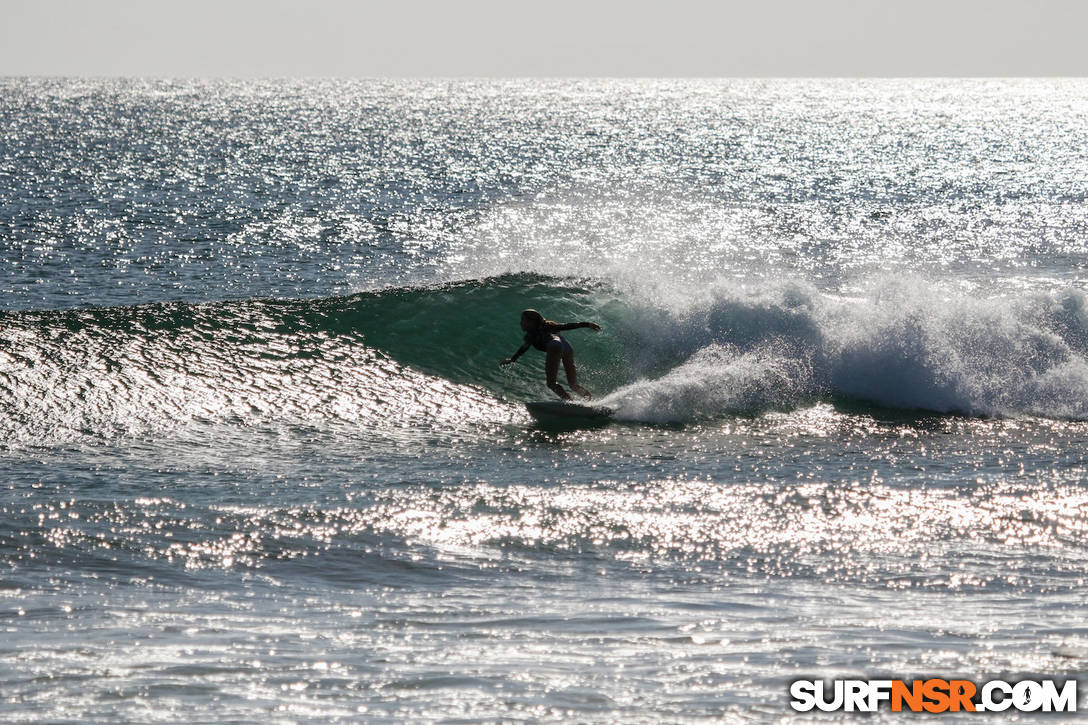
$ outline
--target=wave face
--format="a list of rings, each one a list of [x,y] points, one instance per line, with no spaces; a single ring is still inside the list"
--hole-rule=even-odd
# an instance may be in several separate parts
[[[499,367],[498,363],[521,347],[523,334],[519,326],[520,311],[526,308],[539,309],[546,317],[563,322],[599,319],[612,327],[621,319],[627,302],[610,286],[601,282],[555,278],[533,274],[511,274],[428,287],[404,288],[362,293],[348,299],[342,323],[362,332],[367,344],[416,369],[460,384],[481,386],[503,399],[522,400],[552,395],[544,386],[544,355],[533,348],[514,365]],[[580,376],[596,391],[611,390],[631,380],[631,368],[622,336],[594,333],[586,329],[564,333],[574,348]]]
[[[66,311],[8,313],[0,318],[0,441],[43,445],[85,437],[110,437],[166,431],[187,423],[343,425],[353,426],[505,419],[509,412],[491,396],[477,388],[429,376],[400,363],[365,343],[365,331],[357,328],[356,311],[367,306],[368,300],[336,298],[313,301],[250,301],[197,305],[178,303]]]
[[[399,288],[312,301],[250,301],[195,305],[179,303],[66,311],[6,313],[0,320],[0,432],[7,441],[39,442],[167,429],[188,421],[343,423],[501,421],[512,419],[511,402],[543,397],[543,355],[531,350],[517,365],[500,368],[497,363],[519,346],[518,311],[531,306],[560,321],[598,320],[605,332],[570,332],[582,381],[625,420],[649,422],[685,422],[795,408],[825,399],[910,410],[1001,416],[1026,414],[1065,419],[1088,419],[1088,308],[1081,292],[1002,298],[956,296],[922,281],[879,281],[865,298],[841,300],[797,284],[707,287],[694,294],[640,293],[595,281],[564,280],[536,275],[506,275],[422,288]]]

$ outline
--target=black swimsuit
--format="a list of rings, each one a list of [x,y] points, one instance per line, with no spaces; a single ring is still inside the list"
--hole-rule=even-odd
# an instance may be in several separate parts
[[[559,334],[547,328],[542,328],[525,334],[524,341],[539,350],[547,352],[549,344],[557,341],[561,343],[563,352],[573,351],[571,345]]]

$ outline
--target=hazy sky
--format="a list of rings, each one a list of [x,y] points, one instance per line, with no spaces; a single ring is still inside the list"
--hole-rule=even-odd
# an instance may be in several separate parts
[[[0,0],[0,75],[287,76],[913,76],[1088,76],[1088,2],[1060,0],[728,0],[711,1],[515,0],[355,0]]]

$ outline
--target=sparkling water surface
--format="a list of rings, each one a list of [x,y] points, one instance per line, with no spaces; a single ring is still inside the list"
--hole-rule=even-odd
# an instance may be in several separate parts
[[[1081,81],[208,81],[0,79],[0,598],[0,715],[9,722],[666,722],[808,720],[788,709],[788,683],[802,677],[1078,678],[1088,665],[1085,571],[1088,566],[1088,319],[1083,271],[1088,258],[1088,83]],[[542,356],[532,351],[513,368],[496,365],[519,346],[518,311],[530,305],[559,320],[596,319],[603,332],[571,331],[582,381],[617,413],[610,426],[561,430],[536,427],[519,403],[544,397]]]

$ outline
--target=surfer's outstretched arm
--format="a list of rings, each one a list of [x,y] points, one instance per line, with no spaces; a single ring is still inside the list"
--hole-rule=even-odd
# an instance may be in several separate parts
[[[564,331],[582,328],[588,328],[598,332],[602,329],[599,324],[591,322],[575,322],[573,323],[567,323],[558,325],[555,329],[558,331]]]
[[[516,351],[512,357],[504,359],[500,363],[500,365],[507,365],[513,363],[532,346],[527,342]]]

